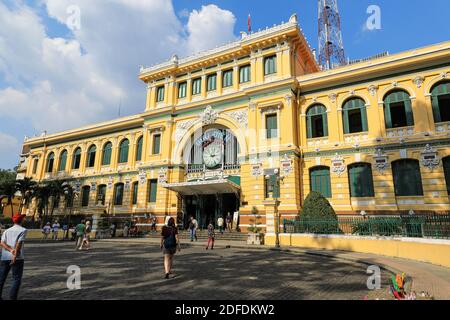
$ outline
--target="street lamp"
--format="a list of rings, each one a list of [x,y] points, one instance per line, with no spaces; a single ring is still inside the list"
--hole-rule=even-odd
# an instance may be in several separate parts
[[[276,243],[275,245],[278,249],[280,246],[280,241],[279,236],[280,230],[280,213],[278,209],[280,193],[280,184],[281,178],[279,175],[279,171],[278,169],[274,169],[274,174],[272,175],[267,175],[266,177],[270,182],[273,187],[272,196],[272,197],[275,201],[276,226],[275,229],[276,239]]]

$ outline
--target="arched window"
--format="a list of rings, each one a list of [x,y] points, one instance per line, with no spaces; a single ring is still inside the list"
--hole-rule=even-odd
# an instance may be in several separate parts
[[[133,183],[132,188],[132,205],[136,205],[138,200],[138,193],[139,181],[138,183],[137,181]]]
[[[326,107],[322,105],[316,105],[309,107],[306,113],[307,127],[307,138],[316,138],[329,136],[328,135],[327,118]]]
[[[59,161],[59,166],[58,171],[64,171],[66,170],[67,158],[68,153],[67,150],[65,150],[61,153]]]
[[[384,104],[385,124],[387,129],[396,128],[414,125],[414,121],[410,98],[408,93],[402,90],[396,90],[386,95],[384,99]]]
[[[91,186],[84,186],[82,189],[82,207],[87,207],[89,205],[90,187]]]
[[[119,157],[118,162],[120,163],[124,163],[128,162],[129,143],[129,139],[125,139],[120,143],[119,148]]]
[[[81,148],[77,148],[74,152],[73,157],[73,162],[72,169],[76,170],[80,168],[81,158]]]
[[[47,159],[46,167],[46,171],[47,173],[51,173],[53,171],[54,163],[54,153],[52,153],[54,152],[50,153]]]
[[[330,175],[330,171],[329,167],[323,166],[315,167],[310,169],[310,175],[311,191],[315,191],[320,193],[324,196],[328,198],[332,198],[331,186]]]
[[[104,145],[102,159],[102,165],[110,165],[111,163],[112,148],[112,144],[113,143],[109,142]]]
[[[97,146],[93,145],[88,149],[87,160],[87,167],[90,168],[95,166],[96,151],[96,147]]]
[[[448,195],[450,195],[450,156],[443,158],[443,162],[444,172],[446,183]]]
[[[140,137],[137,142],[136,151],[136,161],[141,161],[142,159],[142,153],[143,141],[143,137]]]
[[[99,185],[97,189],[97,202],[101,204],[101,205],[105,205],[106,191],[106,185]]]
[[[374,197],[374,193],[373,178],[372,173],[371,164],[367,163],[357,163],[348,166],[349,178],[349,182],[351,197]]]
[[[122,205],[123,203],[124,188],[124,184],[123,183],[119,183],[115,185],[114,190],[114,205]]]
[[[401,159],[403,160],[398,160],[392,163],[392,168],[394,181],[395,191],[396,196],[422,196],[423,194],[422,180],[421,177],[419,161],[411,159]]]
[[[432,88],[431,92],[432,104],[434,119],[435,123],[444,122],[450,121],[450,81],[446,81],[448,82],[443,82],[439,83]]]
[[[366,108],[364,100],[360,98],[353,98],[346,101],[343,106],[343,115],[344,133],[348,134],[368,131],[367,116]]]

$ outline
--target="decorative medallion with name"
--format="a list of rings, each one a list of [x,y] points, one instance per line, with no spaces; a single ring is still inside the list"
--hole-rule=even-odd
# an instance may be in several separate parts
[[[75,185],[74,190],[76,193],[80,193],[81,191],[81,181],[77,180],[76,182],[75,180]]]
[[[285,154],[282,160],[280,161],[281,165],[281,170],[284,176],[289,176],[292,170],[292,160]]]
[[[167,183],[167,168],[161,168],[158,173],[158,183]]]
[[[211,106],[209,105],[208,105],[200,116],[200,120],[202,121],[203,125],[207,125],[214,124],[217,119],[219,116],[217,111],[213,110]]]
[[[130,190],[131,182],[131,178],[128,176],[126,176],[125,180],[124,189],[126,190]]]
[[[146,174],[144,170],[140,170],[138,175],[139,183],[142,185],[146,183]]]
[[[256,163],[258,164],[252,164],[251,168],[251,172],[252,176],[256,177],[264,175],[263,174],[262,164],[260,163]]]
[[[111,189],[113,186],[113,179],[111,175],[108,179],[108,184],[107,182],[108,189]]]
[[[91,182],[91,191],[96,191],[97,189],[97,183],[95,182]]]
[[[422,165],[430,170],[430,171],[437,167],[440,163],[440,160],[438,156],[438,152],[434,149],[428,144],[427,144],[424,149],[421,153],[422,161]]]
[[[334,158],[331,161],[332,165],[331,166],[331,171],[337,175],[339,176],[344,172],[346,168],[345,164],[344,159],[343,157],[336,154]]]
[[[373,158],[374,158],[374,163],[373,165],[378,172],[382,173],[389,167],[388,156],[381,150],[383,149],[378,148]]]

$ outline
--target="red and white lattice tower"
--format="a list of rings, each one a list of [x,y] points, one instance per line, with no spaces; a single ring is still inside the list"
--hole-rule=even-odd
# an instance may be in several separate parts
[[[343,44],[339,11],[338,10],[337,0],[318,0],[319,18],[319,63],[325,71],[339,66],[345,65],[346,61]]]

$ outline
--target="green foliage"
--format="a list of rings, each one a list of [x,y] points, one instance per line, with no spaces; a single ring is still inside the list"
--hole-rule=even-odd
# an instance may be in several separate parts
[[[16,178],[17,173],[15,171],[9,170],[0,169],[0,185],[1,185],[6,181],[14,181]]]
[[[262,228],[258,227],[261,223],[260,221],[261,217],[259,214],[258,210],[255,206],[252,208],[252,212],[253,218],[249,219],[252,224],[248,229],[249,232],[254,233],[260,233],[262,230]]]
[[[12,226],[13,226],[14,223],[13,222],[12,218],[8,217],[4,217],[0,219],[0,223],[2,224],[4,228],[8,228]]]
[[[106,230],[110,228],[110,225],[108,219],[104,218],[100,218],[102,219],[99,219],[98,224],[98,230]]]
[[[402,223],[401,219],[395,218],[386,218],[382,219],[378,218],[368,218],[368,219],[354,223],[352,226],[352,234],[363,235],[371,236],[372,235],[387,236],[402,235]]]
[[[333,234],[342,233],[339,227],[338,219],[334,210],[326,198],[320,193],[312,191],[306,198],[296,226],[297,232],[305,233],[326,234]]]

